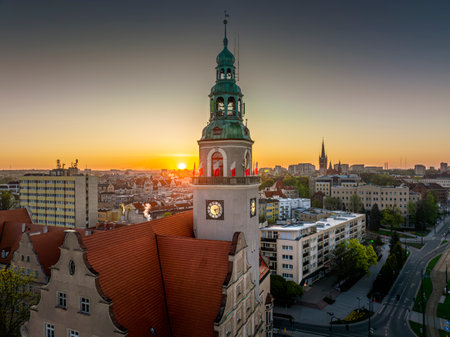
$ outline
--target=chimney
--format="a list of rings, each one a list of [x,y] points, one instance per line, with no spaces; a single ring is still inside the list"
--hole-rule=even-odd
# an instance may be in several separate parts
[[[24,223],[22,223],[22,233],[24,233],[26,228],[26,224]]]
[[[48,232],[48,228],[46,224],[43,229],[43,233],[47,233]]]

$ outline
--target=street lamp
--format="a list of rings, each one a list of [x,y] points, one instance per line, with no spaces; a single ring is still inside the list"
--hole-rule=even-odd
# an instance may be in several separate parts
[[[332,326],[332,320],[334,316],[334,312],[327,312],[327,313],[330,317],[330,326],[329,328],[331,337],[333,335]]]

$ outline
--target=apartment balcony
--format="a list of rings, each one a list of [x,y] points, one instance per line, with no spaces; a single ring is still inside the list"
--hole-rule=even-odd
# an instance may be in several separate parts
[[[275,252],[276,250],[276,248],[274,247],[261,247],[261,250],[264,251],[268,251]]]
[[[260,184],[260,176],[247,176],[245,177],[192,177],[192,181],[194,185],[249,185]]]

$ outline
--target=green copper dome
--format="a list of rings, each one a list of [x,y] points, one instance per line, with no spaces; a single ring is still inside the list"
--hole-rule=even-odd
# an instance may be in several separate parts
[[[221,120],[215,119],[210,122],[202,131],[202,136],[200,140],[219,140],[232,139],[245,140],[252,141],[249,130],[240,120]]]
[[[243,96],[240,88],[234,81],[218,81],[211,89],[210,95],[208,96],[212,97],[216,95],[224,95],[222,94],[231,95],[236,95],[240,97],[242,97]]]
[[[224,48],[218,55],[216,59],[217,64],[220,66],[233,66],[235,61],[235,57],[234,56],[227,48],[225,41],[224,42]]]

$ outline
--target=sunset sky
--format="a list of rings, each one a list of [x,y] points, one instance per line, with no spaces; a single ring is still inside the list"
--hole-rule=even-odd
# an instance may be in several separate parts
[[[215,78],[215,58],[222,48],[224,8],[230,13],[228,29],[231,51],[237,32],[240,38],[240,62],[239,85],[243,91],[249,128],[255,141],[253,158],[262,167],[310,162],[317,166],[323,136],[329,159],[333,162],[382,166],[387,161],[390,167],[411,167],[418,163],[436,166],[442,161],[450,162],[450,1],[338,1],[332,0],[290,1],[219,1],[17,0],[0,0],[0,125],[2,140],[0,147],[0,169],[53,168],[57,158],[66,163],[79,159],[80,166],[95,169],[124,168],[147,169],[174,168],[183,161],[191,169],[198,156],[197,142],[208,119],[208,95]]]

